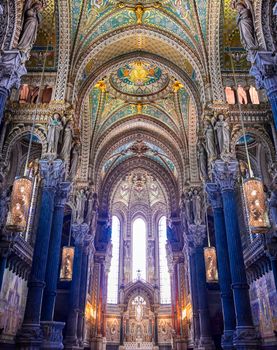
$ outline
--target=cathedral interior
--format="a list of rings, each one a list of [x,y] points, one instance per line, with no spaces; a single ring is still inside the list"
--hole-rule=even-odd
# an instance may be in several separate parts
[[[277,20],[277,1],[267,0],[0,0],[0,349],[40,350],[62,349],[85,350],[277,350]]]

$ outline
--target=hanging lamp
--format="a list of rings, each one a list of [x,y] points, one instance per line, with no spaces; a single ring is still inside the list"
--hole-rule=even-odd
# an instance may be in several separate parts
[[[206,225],[207,229],[207,236],[208,246],[204,248],[204,256],[206,275],[206,282],[209,283],[218,283],[218,278],[217,259],[216,248],[213,246],[211,246],[209,230],[208,221],[206,198],[205,191],[204,192],[205,212]]]
[[[250,160],[246,135],[244,123],[242,115],[241,103],[238,103],[239,109],[240,120],[243,134],[244,144],[246,152],[247,162],[249,170],[249,178],[243,180],[242,184],[244,199],[247,215],[248,222],[251,233],[264,233],[269,229],[270,225],[267,208],[263,182],[260,178],[254,176]],[[235,86],[236,90],[238,89],[237,78],[236,80],[233,58],[229,47],[230,58]]]
[[[72,221],[72,217],[71,215],[70,229],[68,243],[68,245],[62,247],[61,263],[60,274],[60,281],[67,282],[68,282],[72,281],[73,273],[73,269],[74,259],[75,249],[74,247],[70,245],[71,241],[71,235]]]

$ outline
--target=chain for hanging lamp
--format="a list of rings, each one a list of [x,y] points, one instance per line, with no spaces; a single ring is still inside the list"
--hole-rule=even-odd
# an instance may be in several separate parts
[[[266,202],[266,197],[262,180],[254,176],[250,160],[244,122],[242,115],[241,103],[238,102],[240,119],[243,133],[244,143],[249,171],[249,178],[243,180],[242,184],[243,190],[244,200],[246,208],[248,222],[251,233],[263,233],[267,231],[270,226],[267,207]],[[233,59],[231,52],[229,47],[229,49],[232,70],[235,86],[237,92],[238,87],[237,80],[235,74]]]

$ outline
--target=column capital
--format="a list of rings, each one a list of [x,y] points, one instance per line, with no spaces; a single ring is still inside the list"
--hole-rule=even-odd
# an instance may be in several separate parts
[[[60,182],[62,183],[58,184],[57,190],[55,194],[55,206],[63,208],[65,205],[67,201],[71,188],[71,183],[69,182]]]
[[[39,161],[40,167],[40,174],[42,178],[42,183],[44,188],[54,189],[62,180],[64,176],[64,166],[63,161],[58,159],[53,161],[51,160],[43,159]]]
[[[83,245],[86,237],[89,231],[89,227],[88,225],[84,223],[85,224],[73,224],[72,227],[72,235],[75,241],[75,244],[78,245]]]
[[[189,231],[192,236],[193,240],[194,247],[198,247],[203,246],[205,238],[206,238],[206,225],[189,225]]]
[[[215,209],[222,208],[223,206],[222,199],[219,187],[218,186],[216,183],[206,183],[206,191],[208,198],[209,201],[213,209]]]
[[[213,174],[216,182],[219,186],[222,192],[223,191],[234,190],[235,185],[237,180],[238,172],[238,162],[236,161],[225,162],[220,160],[218,160],[214,162],[213,169]]]
[[[5,88],[9,93],[11,89],[15,87],[15,88],[19,89],[21,82],[21,76],[27,74],[27,70],[24,64],[20,51],[16,50],[10,50],[8,51],[3,51],[0,56],[0,88]]]
[[[251,69],[250,70],[250,74],[255,77],[257,87],[261,89],[266,89],[268,94],[272,92],[277,90],[277,55],[267,51],[260,51],[256,53],[254,61]]]

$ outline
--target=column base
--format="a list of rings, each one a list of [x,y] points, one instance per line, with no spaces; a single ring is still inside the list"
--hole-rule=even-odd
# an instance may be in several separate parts
[[[221,344],[221,345],[224,350],[233,350],[235,349],[233,344],[233,340],[234,332],[233,330],[228,330],[223,332],[225,333],[222,335]]]
[[[104,338],[101,336],[95,336],[97,337],[92,340],[90,349],[93,350],[104,350],[103,347],[103,345],[104,341],[103,343]],[[104,346],[106,349],[106,344]]]
[[[196,349],[201,350],[215,350],[215,346],[213,341],[211,337],[200,337],[200,340],[198,344],[198,348]]]
[[[233,337],[233,343],[236,350],[259,350],[260,348],[260,340],[254,327],[237,327]]]
[[[17,348],[21,350],[37,350],[41,349],[41,344],[43,340],[43,338],[41,328],[39,324],[23,324],[17,336],[16,342],[17,344]]]
[[[53,349],[57,350],[64,349],[63,342],[63,336],[62,332],[65,325],[65,323],[63,322],[47,321],[42,321],[41,323],[41,327],[43,336],[43,340],[41,345],[41,349],[48,350]]]
[[[187,343],[185,339],[180,338],[178,339],[179,338],[175,339],[176,350],[187,350]],[[159,348],[158,346],[157,348]]]

